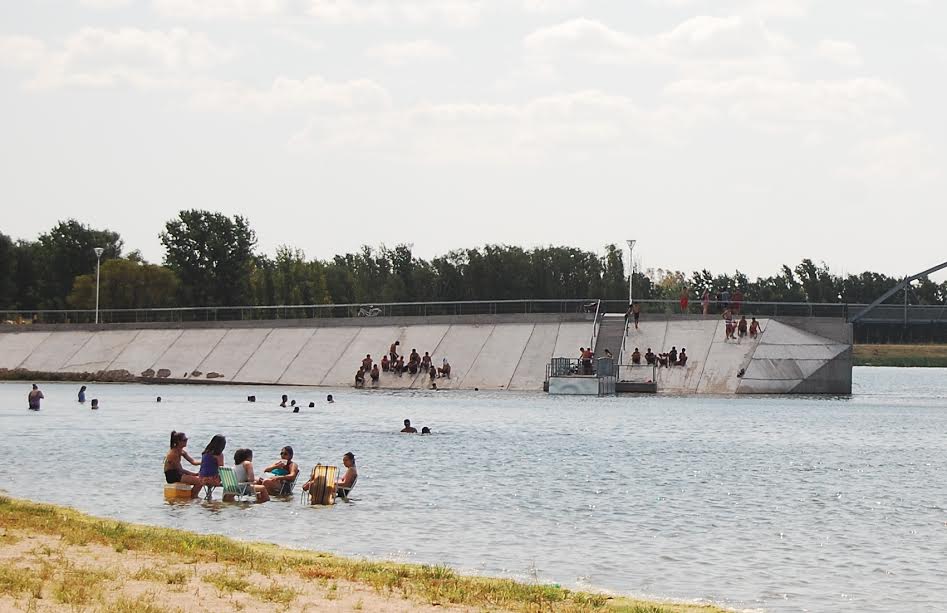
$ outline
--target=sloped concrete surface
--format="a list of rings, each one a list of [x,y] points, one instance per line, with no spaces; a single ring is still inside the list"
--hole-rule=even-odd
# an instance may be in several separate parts
[[[302,348],[314,334],[315,329],[273,329],[256,351],[249,358],[241,369],[234,377],[236,381],[256,383],[276,383],[297,356]]]
[[[0,368],[14,369],[20,366],[51,333],[47,332],[18,332],[12,333],[0,334]]]
[[[554,351],[559,333],[560,324],[534,324],[531,334],[524,347],[516,368],[507,389],[530,390],[542,389],[545,379],[545,372],[546,366],[554,355]]]
[[[205,377],[210,373],[216,373],[221,375],[217,380],[232,381],[237,381],[236,376],[243,367],[263,343],[272,330],[264,328],[254,329],[236,329],[228,330],[225,335],[196,369],[202,372],[201,377]],[[172,376],[178,376],[177,373],[172,372]]]
[[[170,378],[190,378],[196,369],[202,381],[212,371],[228,382],[350,386],[365,353],[378,361],[394,340],[401,340],[400,352],[429,352],[436,367],[446,355],[452,366],[452,379],[437,379],[440,388],[541,390],[547,365],[552,357],[578,357],[578,348],[589,344],[592,322],[527,322],[493,323],[433,324],[351,327],[264,327],[164,329],[77,330],[21,332],[0,332],[0,367],[45,372],[95,372],[103,370],[126,370],[137,376],[149,369],[170,371]],[[628,329],[626,349],[651,347],[656,353],[686,346],[690,358],[686,368],[658,369],[659,391],[675,393],[823,393],[846,394],[851,392],[851,345],[836,341],[850,336],[844,322],[821,322],[808,328],[832,332],[830,339],[776,320],[760,320],[764,331],[758,340],[725,341],[722,320],[678,317],[659,321],[642,321],[639,330]],[[430,383],[428,377],[382,375],[380,388],[424,388]]]
[[[59,371],[61,366],[71,360],[72,356],[92,337],[94,333],[81,331],[69,331],[58,333],[52,333],[32,351],[30,355],[21,363],[20,367],[28,370],[44,372]]]
[[[93,334],[83,346],[77,351],[58,370],[65,372],[95,372],[108,369],[109,365],[118,357],[126,347],[134,341],[140,331],[134,330],[127,331],[104,331]]]
[[[521,359],[522,352],[529,340],[534,326],[530,324],[497,324],[486,341],[463,381],[464,388],[477,387],[481,389],[505,389],[511,380]]]
[[[143,362],[139,370],[128,369],[131,373],[139,375],[150,368],[156,372],[163,369],[169,370],[173,378],[181,378],[195,370],[216,347],[228,331],[224,329],[193,329],[184,330],[171,346],[152,363]]]
[[[182,334],[183,330],[141,330],[132,342],[127,343],[112,363],[107,366],[107,370],[126,370],[137,377],[143,370],[156,362]]]
[[[279,380],[280,384],[307,385],[319,385],[323,380],[358,333],[359,328],[321,328],[316,330],[283,373]]]

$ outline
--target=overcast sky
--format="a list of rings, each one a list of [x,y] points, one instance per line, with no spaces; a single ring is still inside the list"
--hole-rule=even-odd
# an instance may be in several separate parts
[[[67,216],[117,231],[151,261],[161,261],[160,229],[182,208],[201,208],[248,216],[264,253],[285,242],[321,259],[368,245],[410,243],[422,258],[486,243],[576,246],[601,252],[604,244],[636,238],[636,258],[642,266],[769,275],[806,257],[825,262],[838,274],[873,270],[902,276],[947,260],[944,237],[947,45],[943,35],[947,3],[937,0],[191,0],[7,0],[0,8],[0,231],[29,240]]]

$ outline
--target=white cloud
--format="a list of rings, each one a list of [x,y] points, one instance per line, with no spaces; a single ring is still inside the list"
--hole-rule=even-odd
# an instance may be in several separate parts
[[[8,61],[33,70],[33,74],[28,83],[29,87],[54,89],[67,86],[102,87],[124,84],[145,88],[167,87],[191,74],[212,68],[228,60],[232,54],[214,44],[204,35],[179,28],[160,30],[83,28],[65,39],[60,46],[52,46],[31,37],[5,37],[0,44]]]
[[[45,42],[31,37],[14,35],[15,36],[0,36],[0,63],[15,68],[27,68],[39,66],[46,57],[47,51]]]
[[[806,81],[752,77],[744,77],[730,80],[683,80],[667,85],[665,92],[671,99],[692,101],[715,106],[732,117],[783,123],[826,121],[854,122],[872,118],[903,107],[906,102],[903,92],[893,85],[876,78],[862,78],[839,81]]]
[[[79,0],[79,4],[86,7],[96,9],[112,9],[128,5],[131,0]]]
[[[452,56],[450,49],[445,46],[430,40],[416,40],[403,42],[383,44],[369,48],[366,52],[367,56],[393,66],[401,66],[413,63],[434,61],[446,59]]]
[[[289,8],[288,0],[153,0],[153,9],[162,16],[180,19],[250,19],[284,14]]]
[[[155,11],[163,16],[181,19],[216,20],[225,19],[257,19],[292,16],[298,18],[305,17],[332,24],[392,23],[439,24],[460,27],[470,26],[480,21],[487,5],[486,1],[472,0],[152,0]]]
[[[820,58],[834,63],[844,67],[855,68],[861,66],[863,62],[860,54],[856,46],[849,42],[833,40],[824,40],[819,43],[815,54]]]
[[[300,79],[278,76],[268,88],[255,88],[237,83],[204,82],[192,93],[191,104],[194,108],[202,110],[276,113],[285,111],[312,110],[326,110],[356,112],[380,112],[391,107],[390,94],[382,87],[371,80],[359,79],[342,82],[331,82],[317,75]]]

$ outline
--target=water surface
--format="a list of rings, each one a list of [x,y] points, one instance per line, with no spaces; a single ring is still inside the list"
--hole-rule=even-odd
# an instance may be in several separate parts
[[[27,383],[0,383],[0,451],[9,464],[0,476],[0,486],[15,496],[69,505],[96,515],[373,558],[448,564],[462,571],[645,596],[714,601],[730,607],[779,611],[935,611],[947,607],[944,555],[947,550],[947,440],[947,371],[940,369],[855,368],[855,396],[844,398],[745,397],[661,397],[571,398],[508,392],[391,392],[243,386],[157,386],[92,384],[87,397],[101,399],[98,413],[74,402],[78,384],[43,384],[46,400],[40,413],[26,411]],[[187,431],[194,456],[217,431],[227,435],[227,463],[238,446],[253,448],[257,467],[276,459],[280,446],[291,443],[306,474],[315,462],[339,464],[344,451],[356,453],[361,476],[352,503],[326,508],[276,501],[261,505],[188,502],[170,505],[163,500],[161,466],[171,429]],[[404,417],[434,430],[434,436],[397,435]],[[298,415],[277,407],[282,392],[304,405]],[[323,402],[330,391],[338,402]]]

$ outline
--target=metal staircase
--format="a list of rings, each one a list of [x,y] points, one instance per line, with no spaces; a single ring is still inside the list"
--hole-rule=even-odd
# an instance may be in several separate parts
[[[602,318],[599,328],[595,346],[593,350],[596,358],[605,357],[605,349],[609,349],[613,356],[616,364],[619,363],[620,354],[625,333],[624,316],[621,314],[606,314]]]

